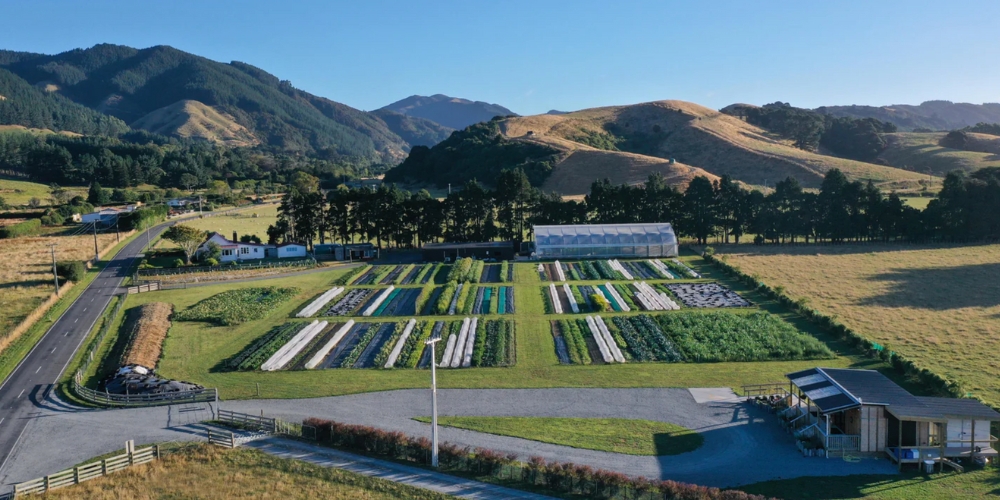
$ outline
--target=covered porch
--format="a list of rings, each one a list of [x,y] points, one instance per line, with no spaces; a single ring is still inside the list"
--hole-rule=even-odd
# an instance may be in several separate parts
[[[941,470],[947,465],[960,471],[964,469],[957,461],[966,460],[970,463],[993,461],[998,455],[996,448],[997,438],[991,434],[991,424],[1000,420],[1000,415],[977,400],[924,397],[916,397],[917,405],[895,405],[887,408],[889,433],[886,454],[900,469],[906,464],[934,464]]]

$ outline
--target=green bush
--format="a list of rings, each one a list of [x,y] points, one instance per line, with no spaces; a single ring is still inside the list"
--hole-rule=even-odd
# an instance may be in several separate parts
[[[56,272],[59,277],[67,281],[78,282],[83,279],[86,273],[86,268],[83,262],[79,261],[59,261],[56,265]]]
[[[219,261],[214,258],[210,257],[205,260],[205,265],[210,266],[217,266],[219,265]]]
[[[173,261],[173,267],[175,268],[179,268],[185,266],[185,262],[182,258],[178,258]]]
[[[0,228],[0,238],[14,238],[34,235],[38,233],[42,226],[42,222],[38,219],[30,219],[19,223]]]

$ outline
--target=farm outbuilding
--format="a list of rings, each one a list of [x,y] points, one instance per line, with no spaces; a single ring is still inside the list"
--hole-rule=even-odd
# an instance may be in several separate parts
[[[674,257],[678,255],[678,246],[676,236],[670,223],[635,223],[627,224],[534,225],[535,247],[535,256],[544,259],[561,259],[583,257]]]
[[[425,262],[444,261],[454,261],[461,258],[470,257],[480,260],[490,259],[501,260],[514,260],[515,250],[514,243],[509,241],[501,242],[472,242],[456,243],[450,242],[425,244],[422,248],[422,257]]]
[[[927,462],[939,465],[954,465],[950,458],[995,458],[998,454],[994,447],[996,440],[990,433],[990,423],[1000,421],[1000,415],[979,401],[971,399],[914,396],[879,372],[871,370],[814,368],[788,374],[789,394],[794,408],[798,410],[801,429],[814,428],[828,453],[884,453],[896,464],[919,464]]]

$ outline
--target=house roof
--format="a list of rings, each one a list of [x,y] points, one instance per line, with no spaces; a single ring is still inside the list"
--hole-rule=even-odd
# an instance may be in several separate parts
[[[786,375],[790,381],[804,392],[823,413],[839,411],[863,405],[880,405],[897,418],[905,420],[916,420],[939,421],[951,418],[962,419],[1000,420],[1000,414],[975,399],[966,399],[914,396],[879,372],[872,370],[825,368],[814,368]]]
[[[250,243],[236,242],[229,239],[217,232],[211,233],[206,240],[206,244],[210,240],[211,240],[217,237],[221,239],[227,243],[220,245],[224,247],[235,246],[239,246],[239,245],[255,247],[268,248],[273,247],[273,245]]]
[[[305,247],[306,246],[301,244],[295,243],[283,243],[276,246],[280,248],[291,246]]]

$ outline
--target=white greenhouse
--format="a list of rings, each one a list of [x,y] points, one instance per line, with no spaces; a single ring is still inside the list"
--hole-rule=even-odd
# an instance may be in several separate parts
[[[536,258],[549,259],[584,257],[673,257],[678,255],[677,239],[670,223],[635,223],[629,224],[546,225],[542,226],[534,226],[535,254]]]

